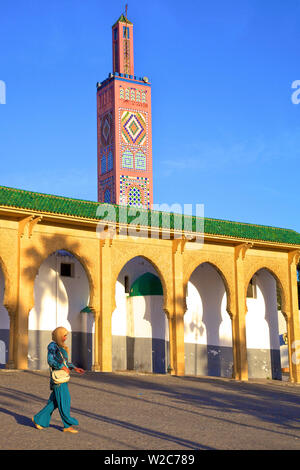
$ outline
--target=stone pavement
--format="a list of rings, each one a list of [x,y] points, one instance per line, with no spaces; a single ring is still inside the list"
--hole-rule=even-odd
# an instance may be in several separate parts
[[[208,377],[178,377],[132,373],[101,373],[87,372],[83,376],[73,373],[69,385],[71,396],[71,415],[79,420],[79,433],[75,435],[61,432],[62,424],[57,409],[53,414],[50,428],[40,431],[34,428],[31,419],[46,403],[50,393],[48,371],[10,371],[0,370],[0,449],[28,450],[33,449],[153,450],[252,449],[262,450],[271,449],[300,449],[300,426],[299,413],[300,386],[288,383],[269,380],[261,381],[238,382],[228,379]]]

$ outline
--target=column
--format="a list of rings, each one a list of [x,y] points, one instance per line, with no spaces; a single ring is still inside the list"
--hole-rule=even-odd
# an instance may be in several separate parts
[[[290,381],[294,383],[300,383],[300,336],[299,313],[298,295],[297,276],[297,265],[300,259],[300,250],[296,250],[289,253],[288,281],[290,302],[290,312],[286,312],[287,316],[287,331],[288,337],[289,359]]]
[[[169,313],[169,325],[170,347],[170,358],[172,371],[171,372],[173,375],[182,376],[185,374],[184,342],[184,325],[185,301],[183,285],[183,253],[186,240],[180,239],[175,239],[173,242],[172,257],[173,279],[173,291],[172,295],[173,301],[171,309]]]
[[[246,334],[246,304],[244,270],[244,259],[247,250],[252,247],[252,243],[244,243],[235,247],[234,259],[235,267],[234,265],[235,277],[235,296],[232,303],[233,308],[232,315],[232,331],[233,363],[233,377],[237,380],[248,380],[248,366],[247,357]]]
[[[112,372],[112,343],[111,320],[113,309],[113,301],[115,294],[115,286],[112,285],[112,238],[100,239],[100,314],[98,322],[98,332],[97,336],[98,340],[99,358],[100,370],[103,372]]]

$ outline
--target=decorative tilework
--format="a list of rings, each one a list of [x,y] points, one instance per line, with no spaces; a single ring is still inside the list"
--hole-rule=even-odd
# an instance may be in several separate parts
[[[130,150],[126,150],[122,155],[122,167],[125,168],[133,168],[133,154]]]
[[[123,87],[120,87],[120,99],[122,99],[145,103],[147,102],[147,98],[146,91],[133,88],[125,88],[125,93]]]
[[[113,176],[110,176],[104,179],[100,180],[99,181],[99,186],[98,191],[100,198],[99,200],[102,202],[106,202],[113,203],[115,202],[114,197],[114,180]],[[105,199],[109,197],[109,201]]]
[[[144,177],[136,177],[124,175],[120,175],[120,204],[123,204],[131,206],[136,206],[146,208],[150,208],[150,190],[149,179]]]
[[[108,152],[107,159],[107,171],[111,171],[113,168],[113,154],[111,150]]]
[[[109,112],[100,118],[100,138],[102,146],[106,147],[112,143],[113,133],[113,123],[112,114],[113,113]]]
[[[101,175],[110,171],[113,169],[113,146],[110,146],[106,147],[102,147],[100,151],[99,162],[100,160],[100,173]]]
[[[141,151],[137,151],[135,155],[135,169],[139,170],[143,170],[146,171],[146,157]]]
[[[128,201],[129,205],[132,205],[137,207],[141,207],[142,205],[142,198],[140,189],[134,186],[131,186],[128,192]]]
[[[106,164],[106,155],[104,154],[101,159],[101,174],[102,174],[106,173],[107,169]]]
[[[146,115],[143,113],[133,112],[127,110],[122,113],[121,120],[121,129],[122,141],[128,144],[146,145],[147,131]]]
[[[104,203],[109,203],[111,202],[111,198],[110,191],[109,189],[106,189],[104,193]]]

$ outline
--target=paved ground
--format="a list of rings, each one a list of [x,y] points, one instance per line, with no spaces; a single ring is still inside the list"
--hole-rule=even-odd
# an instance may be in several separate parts
[[[33,426],[30,418],[45,405],[49,395],[48,372],[6,371],[0,372],[0,449],[53,449],[138,450],[253,449],[300,449],[300,386],[285,382],[267,381],[251,381],[243,383],[227,379],[207,377],[177,377],[128,373],[97,373],[89,372],[82,376],[73,373],[69,384],[72,400],[72,415],[79,420],[79,433],[75,435],[61,433],[62,426],[58,411],[54,412],[50,428],[38,432]]]

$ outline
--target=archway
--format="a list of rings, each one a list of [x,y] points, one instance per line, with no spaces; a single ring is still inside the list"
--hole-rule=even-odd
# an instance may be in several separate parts
[[[29,313],[28,324],[29,345],[28,350],[28,369],[48,369],[47,358],[47,346],[51,340],[51,332],[58,326],[63,326],[69,330],[68,343],[70,349],[72,362],[86,369],[91,369],[93,358],[93,339],[94,325],[93,316],[88,309],[90,291],[88,278],[84,268],[77,258],[70,252],[63,250],[58,250],[49,256],[40,266],[34,285],[34,292],[35,306]]]
[[[119,273],[115,289],[116,307],[112,315],[112,370],[133,370],[156,373],[166,373],[169,365],[169,335],[168,320],[163,309],[164,302],[162,285],[157,272],[153,265],[145,257],[137,256],[128,261]]]
[[[0,265],[0,368],[5,368],[6,363],[8,362],[9,344],[10,322],[9,315],[6,309],[3,304],[4,295],[5,289],[5,281],[3,271]]]
[[[248,374],[249,378],[266,378],[282,380],[282,369],[288,367],[288,352],[283,340],[286,332],[286,321],[281,311],[282,299],[282,293],[280,284],[275,275],[269,270],[265,268],[261,268],[254,273],[247,287],[246,302],[247,306],[246,323],[246,337],[248,368]]]
[[[186,302],[187,308],[184,318],[185,360],[185,374],[196,375],[217,376],[232,377],[233,365],[232,342],[232,328],[231,319],[227,311],[227,306],[228,302],[227,297],[226,287],[222,276],[214,265],[206,262],[200,265],[194,270],[189,279],[187,286]]]

